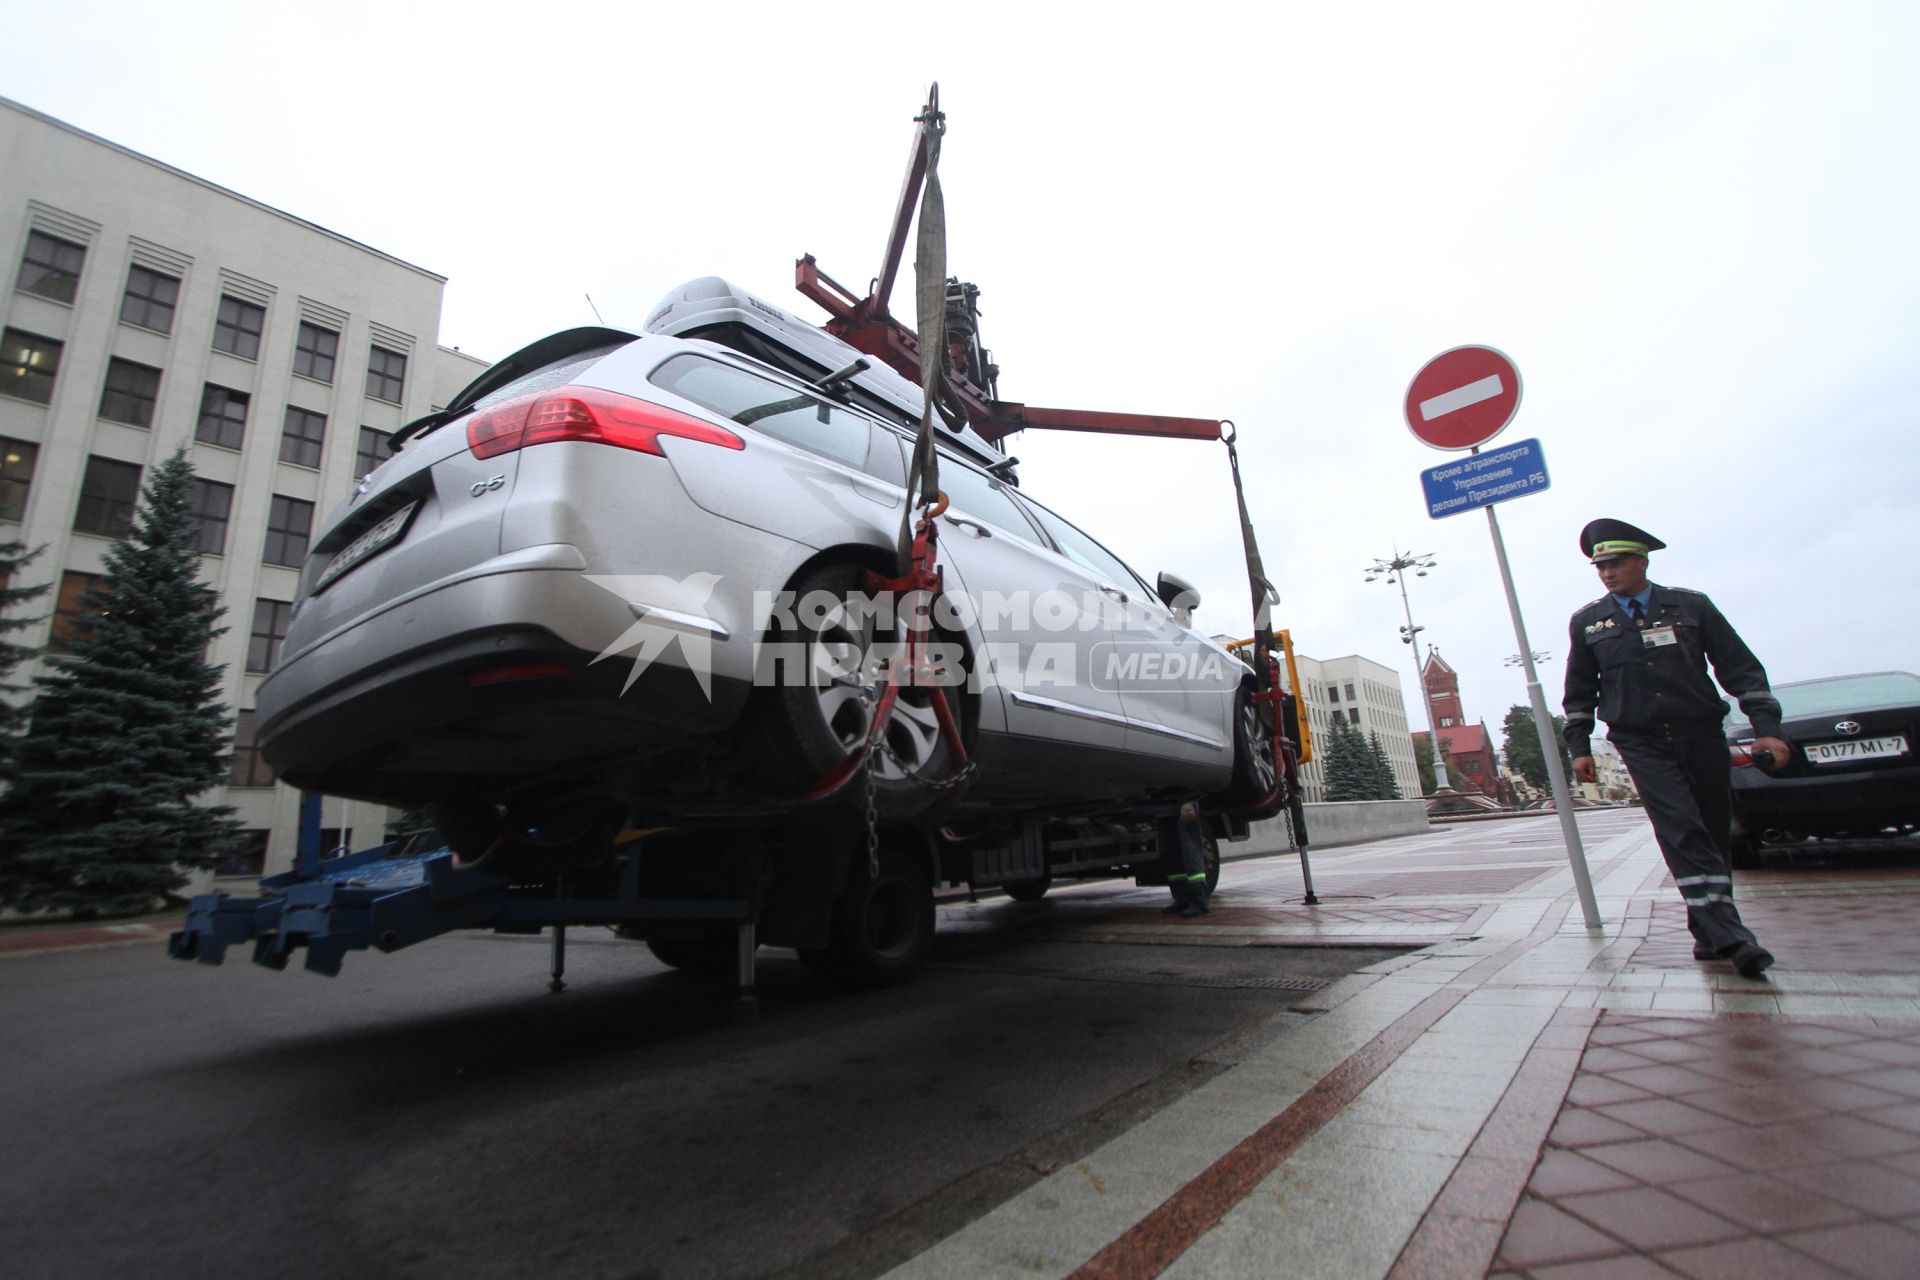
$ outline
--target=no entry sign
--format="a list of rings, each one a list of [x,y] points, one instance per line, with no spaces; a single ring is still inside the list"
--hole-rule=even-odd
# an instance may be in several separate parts
[[[1470,449],[1496,436],[1515,416],[1521,396],[1521,381],[1515,365],[1505,354],[1488,346],[1470,345],[1449,350],[1429,361],[1418,373],[1406,391],[1405,417],[1414,435],[1432,448],[1448,450]]]

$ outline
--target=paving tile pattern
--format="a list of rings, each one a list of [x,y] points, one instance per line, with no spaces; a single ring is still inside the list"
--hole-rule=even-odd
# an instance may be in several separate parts
[[[1920,866],[1909,871],[1899,868],[1844,874],[1823,872],[1817,888],[1810,888],[1804,870],[1782,870],[1736,873],[1736,902],[1745,921],[1784,967],[1823,973],[1912,975],[1920,972],[1920,931],[1910,928],[1913,894],[1920,889]],[[1671,896],[1669,909],[1655,909],[1652,931],[1634,957],[1636,963],[1669,966],[1694,965],[1678,893],[1665,878],[1664,891]]]
[[[1900,1022],[1791,1020],[1742,1016],[1692,1017],[1602,1011],[1561,1108],[1495,1254],[1490,1275],[1538,1280],[1571,1276],[1736,1277],[1749,1280],[1920,1276],[1920,1026]]]

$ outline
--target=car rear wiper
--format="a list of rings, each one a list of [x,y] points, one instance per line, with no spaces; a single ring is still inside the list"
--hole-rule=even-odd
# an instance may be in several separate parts
[[[407,441],[415,436],[428,433],[442,425],[469,412],[467,407],[450,407],[431,412],[404,425],[396,431],[390,439],[388,448],[395,452]]]

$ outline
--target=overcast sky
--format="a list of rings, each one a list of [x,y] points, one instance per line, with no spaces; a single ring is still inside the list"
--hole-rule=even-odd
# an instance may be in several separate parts
[[[1654,580],[1709,591],[1780,682],[1839,672],[1915,667],[1920,531],[1920,175],[1920,7],[1911,3],[1134,6],[485,4],[280,6],[183,1],[170,5],[80,3],[15,10],[0,94],[447,276],[441,342],[489,358],[594,316],[636,327],[659,296],[691,277],[717,273],[801,315],[818,315],[791,287],[793,259],[806,252],[856,291],[874,274],[925,86],[941,85],[950,271],[978,283],[1003,397],[1036,405],[1230,418],[1236,422],[1262,548],[1284,599],[1276,618],[1317,658],[1359,653],[1393,666],[1414,702],[1398,592],[1362,574],[1397,550],[1435,553],[1440,567],[1412,584],[1414,617],[1460,675],[1468,714],[1496,726],[1526,692],[1484,513],[1429,519],[1418,475],[1448,457],[1414,440],[1401,417],[1407,382],[1433,354],[1469,342],[1501,347],[1521,368],[1526,396],[1503,440],[1540,439],[1553,487],[1498,507],[1533,648],[1556,712],[1571,610],[1600,593],[1575,537],[1597,515],[1633,520],[1672,545],[1653,559]],[[1250,617],[1224,448],[1214,445],[1030,432],[1012,441],[1026,488],[1100,536],[1148,576],[1170,568],[1200,585],[1204,629],[1246,634]]]

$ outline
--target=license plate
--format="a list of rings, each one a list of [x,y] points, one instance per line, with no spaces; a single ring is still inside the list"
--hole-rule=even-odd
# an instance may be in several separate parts
[[[333,558],[316,581],[315,592],[319,591],[359,564],[399,540],[418,505],[417,501],[397,510],[363,533]]]
[[[1804,751],[1809,762],[1817,765],[1847,763],[1863,760],[1901,756],[1908,754],[1909,746],[1904,734],[1881,737],[1809,743],[1804,744]]]

